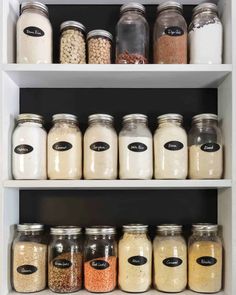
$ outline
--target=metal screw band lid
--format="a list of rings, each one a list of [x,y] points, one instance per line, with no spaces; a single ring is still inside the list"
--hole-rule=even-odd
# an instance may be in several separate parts
[[[38,121],[39,123],[43,123],[43,117],[40,115],[28,113],[21,113],[23,114],[19,114],[17,118],[17,122],[26,121]]]
[[[78,122],[77,116],[76,116],[72,114],[66,114],[60,113],[62,114],[57,114],[53,115],[52,120],[53,122],[61,120],[67,120],[75,122]]]
[[[76,21],[70,20],[68,21],[63,22],[60,26],[60,29],[61,31],[65,29],[70,27],[74,27],[79,29],[83,31],[84,33],[86,30],[85,26],[81,23]]]
[[[18,232],[22,232],[26,231],[28,232],[30,231],[34,232],[39,231],[43,231],[44,229],[44,225],[36,223],[21,223],[23,224],[18,224],[17,226],[17,230]]]
[[[148,225],[138,224],[130,224],[126,225],[123,225],[123,231],[126,232],[147,232],[148,230]]]
[[[116,234],[116,230],[115,227],[107,226],[94,226],[90,227],[87,227],[85,230],[86,234],[89,235],[103,235]]]
[[[218,226],[217,224],[205,223],[199,223],[197,224],[193,224],[192,226],[192,230],[195,231],[207,231],[214,232],[218,230]]]
[[[183,5],[178,2],[174,1],[166,1],[160,4],[159,5],[157,8],[157,13],[159,13],[164,10],[172,8],[175,8],[182,12],[183,12]]]
[[[201,114],[195,115],[192,119],[193,124],[194,123],[198,122],[202,120],[213,120],[218,121],[218,116],[216,114],[208,113],[205,113]]]
[[[182,230],[182,225],[172,224],[161,224],[163,225],[158,225],[157,227],[157,231],[160,232],[164,231],[168,231],[181,232]]]
[[[178,121],[182,123],[183,121],[183,116],[179,114],[171,113],[167,113],[169,114],[165,114],[157,117],[158,122],[159,124],[162,123],[167,120],[174,120]]]
[[[82,229],[80,228],[82,227],[72,226],[55,226],[57,227],[53,227],[50,229],[50,233],[53,235],[76,235],[81,234]]]
[[[21,12],[22,14],[24,10],[32,8],[34,9],[38,9],[45,13],[48,17],[49,11],[48,13],[48,9],[46,5],[40,2],[36,1],[28,1],[23,3],[22,2],[21,8]]]
[[[88,119],[89,123],[95,120],[105,120],[111,122],[115,121],[114,120],[114,117],[110,115],[106,114],[93,114],[89,116]]]
[[[135,114],[129,114],[124,116],[123,118],[123,122],[126,122],[132,120],[141,120],[145,122],[147,122],[148,118],[147,116],[143,114],[138,114],[139,113]]]
[[[120,11],[122,13],[123,13],[130,10],[137,10],[143,13],[145,13],[145,8],[142,4],[138,3],[132,2],[130,3],[128,3],[121,6]]]
[[[218,14],[218,8],[216,4],[212,3],[202,3],[200,4],[193,9],[193,17],[194,17],[198,14],[205,11],[213,12],[217,14]]]
[[[91,31],[87,34],[87,39],[89,39],[93,37],[104,37],[110,39],[112,42],[113,38],[112,34],[105,30],[93,30]]]

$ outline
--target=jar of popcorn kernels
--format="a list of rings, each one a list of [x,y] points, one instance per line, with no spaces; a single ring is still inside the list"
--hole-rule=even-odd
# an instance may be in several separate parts
[[[112,36],[108,31],[102,30],[94,30],[89,32],[87,36],[88,50],[88,63],[91,64],[110,64],[111,62],[112,46],[112,41],[113,37]]]
[[[86,48],[85,33],[85,29],[84,25],[78,22],[74,21],[67,21],[62,23],[60,28],[61,32],[60,45],[60,63],[65,64],[85,64],[86,62]]]

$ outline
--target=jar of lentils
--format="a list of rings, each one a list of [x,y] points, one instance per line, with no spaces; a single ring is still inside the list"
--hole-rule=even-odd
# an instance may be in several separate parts
[[[84,25],[78,22],[74,21],[67,21],[62,23],[60,28],[61,32],[60,45],[60,63],[65,64],[85,64],[86,62],[86,48],[85,33],[85,29]]]
[[[104,30],[94,30],[89,32],[87,36],[88,52],[88,63],[91,64],[111,64],[112,44],[112,39],[113,39],[112,35],[108,32]]]

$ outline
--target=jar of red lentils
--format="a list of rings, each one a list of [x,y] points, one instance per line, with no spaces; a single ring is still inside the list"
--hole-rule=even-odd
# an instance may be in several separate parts
[[[84,247],[84,286],[87,291],[91,292],[100,293],[109,292],[113,291],[116,287],[117,281],[117,245],[115,236],[116,232],[114,227],[103,226],[101,227],[96,226],[92,227],[86,228],[86,237]]]

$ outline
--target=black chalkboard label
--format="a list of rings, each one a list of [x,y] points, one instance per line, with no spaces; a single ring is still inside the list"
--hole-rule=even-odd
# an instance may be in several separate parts
[[[68,142],[64,141],[60,141],[60,142],[55,143],[52,147],[54,150],[62,152],[65,151],[70,150],[72,148],[72,144]]]
[[[70,268],[72,264],[71,261],[64,259],[55,259],[53,262],[53,266],[58,268],[63,269]]]
[[[164,265],[170,267],[176,267],[181,265],[183,261],[179,258],[175,257],[169,257],[165,259],[164,258],[163,263]]]
[[[21,265],[23,266],[19,266],[17,269],[17,272],[23,275],[30,275],[34,273],[38,270],[37,267],[36,267],[32,265]]]
[[[203,144],[201,147],[201,150],[205,152],[215,152],[219,150],[220,149],[220,145],[219,145],[215,143],[205,143],[207,144]]]
[[[16,146],[14,150],[15,153],[20,154],[27,154],[33,151],[33,147],[29,145],[25,144],[21,144],[21,145]]]
[[[45,35],[44,31],[37,27],[33,26],[28,26],[30,27],[26,27],[24,30],[24,33],[29,36],[34,37],[41,37]]]
[[[177,37],[175,36],[180,36],[184,35],[184,33],[183,29],[177,26],[172,26],[165,29],[165,34],[170,36]]]
[[[90,149],[97,152],[102,152],[108,150],[110,147],[110,145],[105,142],[94,142],[94,143],[90,145]]]
[[[142,256],[133,256],[129,258],[128,261],[129,263],[135,266],[139,266],[143,265],[147,263],[147,258]]]
[[[91,261],[90,264],[94,269],[99,270],[103,270],[109,267],[110,266],[109,263],[103,260],[93,260],[95,261]]]
[[[172,151],[176,151],[180,150],[184,147],[183,143],[182,143],[178,141],[170,141],[168,142],[164,145],[165,149]]]
[[[142,143],[138,142],[134,142],[130,144],[129,143],[128,148],[129,150],[135,152],[143,152],[147,150],[148,149],[146,145]]]
[[[200,257],[196,260],[198,264],[202,265],[203,266],[211,266],[217,263],[217,259],[214,258],[210,256],[203,256],[201,257]]]

